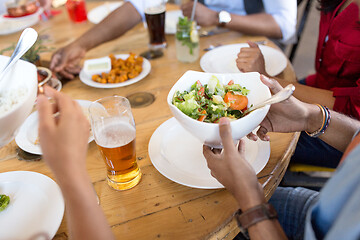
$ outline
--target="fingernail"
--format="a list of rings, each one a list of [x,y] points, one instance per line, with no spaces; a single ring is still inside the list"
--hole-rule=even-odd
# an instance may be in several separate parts
[[[273,81],[273,80],[262,74],[261,73],[261,77],[266,81],[270,83]]]
[[[266,76],[262,74],[261,75],[264,79],[269,81],[270,79]]]
[[[223,118],[220,118],[219,123],[219,125],[228,125],[229,123],[229,119],[225,117],[221,117]]]

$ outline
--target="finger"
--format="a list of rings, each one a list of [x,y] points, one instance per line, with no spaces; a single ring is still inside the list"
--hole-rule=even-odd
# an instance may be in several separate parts
[[[247,138],[253,141],[257,141],[258,138],[257,135],[251,132],[251,134],[250,132],[247,136]]]
[[[207,162],[211,161],[211,160],[214,156],[214,154],[209,146],[203,145],[203,154]]]
[[[50,69],[56,72],[58,72],[62,70],[65,67],[66,63],[64,58],[61,53],[62,52],[58,52],[54,54],[51,60],[50,67]]]
[[[262,126],[258,129],[257,134],[257,135],[261,140],[265,141],[269,141],[270,139],[271,138],[267,135],[268,131],[267,128],[266,128]]]
[[[78,74],[80,71],[79,67],[76,66],[75,68],[75,66],[71,67],[70,66],[66,66],[65,69],[66,72],[74,75]]]
[[[217,148],[213,148],[212,151],[214,154],[221,154],[222,149]]]
[[[257,45],[256,43],[251,41],[247,41],[248,45],[249,43],[250,48],[258,48],[259,49],[258,43]]]
[[[45,93],[45,95],[50,97],[54,99],[55,100],[55,104],[61,114],[66,114],[67,112],[71,112],[73,108],[73,103],[71,98],[65,94],[59,92],[51,88],[51,87],[46,86],[44,87]]]
[[[235,147],[234,142],[232,138],[230,122],[228,118],[223,117],[223,118],[220,119],[219,124],[219,128],[220,136],[222,141],[223,147],[224,145],[224,150],[229,151],[234,151],[235,149]]]
[[[44,132],[45,131],[54,127],[55,127],[55,124],[52,113],[52,108],[50,103],[46,97],[42,94],[38,96],[37,101],[37,106],[39,117],[39,128],[40,132],[42,132],[44,128]]]
[[[81,70],[81,65],[80,67],[77,63],[76,65],[70,65],[66,67],[67,71],[73,73],[78,74]]]
[[[276,80],[272,79],[269,78],[264,75],[262,75],[261,74],[260,79],[266,86],[268,86],[272,93],[274,94],[278,92],[283,89],[282,87]]]
[[[74,75],[69,73],[63,69],[64,70],[59,71],[59,74],[68,79],[74,79]]]
[[[50,63],[50,69],[54,71],[56,70],[54,69],[58,64],[61,57],[59,53],[57,51],[56,53],[52,55]]]
[[[238,146],[238,150],[240,154],[240,155],[244,157],[245,155],[245,142],[242,138],[239,142]]]

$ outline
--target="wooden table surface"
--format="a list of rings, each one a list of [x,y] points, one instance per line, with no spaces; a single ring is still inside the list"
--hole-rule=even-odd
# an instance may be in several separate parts
[[[229,192],[223,189],[213,190],[205,190],[186,187],[169,180],[158,172],[151,163],[148,153],[148,143],[154,131],[164,122],[172,116],[166,102],[167,94],[174,83],[188,70],[194,70],[201,71],[199,60],[190,64],[181,63],[176,59],[175,40],[173,35],[166,35],[168,45],[163,57],[151,61],[152,68],[150,74],[144,79],[132,85],[120,88],[110,89],[101,89],[89,87],[81,82],[78,78],[64,84],[62,91],[75,99],[94,100],[115,94],[125,96],[139,92],[147,92],[155,95],[155,101],[147,107],[132,109],[137,127],[136,148],[138,162],[143,174],[141,182],[135,188],[125,191],[116,191],[107,186],[105,165],[97,148],[95,142],[89,144],[87,159],[87,168],[99,198],[101,206],[114,233],[118,239],[232,239],[239,231],[232,215],[237,209],[236,202]],[[258,175],[259,180],[263,185],[267,200],[269,199],[282,178],[295,147],[298,137],[298,133],[284,134],[272,133],[270,142],[271,150],[270,160],[266,166]],[[64,8],[59,8],[63,12],[46,22],[41,22],[33,27],[37,30],[48,35],[51,40],[50,45],[58,48],[69,43],[94,25],[90,22],[78,24],[71,23]],[[132,52],[139,54],[147,49],[148,35],[142,24],[140,24],[117,40],[102,45],[88,52],[85,58],[93,58],[105,56],[111,53],[119,54]],[[240,43],[248,40],[259,41],[267,38],[244,36],[234,31],[208,37],[200,38],[200,57],[206,52],[202,50],[210,45]],[[39,172],[53,178],[52,173],[43,161],[31,162],[19,161],[15,156],[0,163],[0,172],[14,171],[19,170]],[[20,32],[5,36],[0,36],[0,50],[19,38]],[[11,156],[17,147],[14,141],[0,150],[0,157]],[[67,229],[65,217],[54,239],[67,239]],[[289,61],[286,68],[279,76],[295,81],[294,71]],[[50,61],[51,53],[41,54],[42,60]],[[87,4],[88,11],[100,4],[92,2]],[[267,45],[274,47],[273,42],[267,41]],[[171,9],[175,6],[167,6]]]

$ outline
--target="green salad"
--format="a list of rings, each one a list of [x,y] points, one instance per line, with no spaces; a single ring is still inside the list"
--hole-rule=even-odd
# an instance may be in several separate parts
[[[218,78],[212,75],[208,83],[203,86],[199,80],[194,83],[189,91],[176,91],[173,97],[172,102],[177,108],[190,117],[199,121],[214,123],[218,122],[221,117],[227,117],[231,119],[238,119],[244,116],[243,112],[247,109],[248,101],[247,97],[249,90],[237,84],[232,80],[226,85],[221,84]]]
[[[8,205],[10,201],[10,197],[6,195],[0,194],[0,212],[4,210]]]

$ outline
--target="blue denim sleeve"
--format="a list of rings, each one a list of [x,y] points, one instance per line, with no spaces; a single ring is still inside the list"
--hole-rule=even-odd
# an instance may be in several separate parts
[[[305,235],[305,239],[339,239],[356,240],[360,239],[360,210],[359,206],[360,198],[360,146],[357,146],[347,157],[337,170],[333,177],[329,180],[320,193],[319,201],[309,210],[306,220]]]

